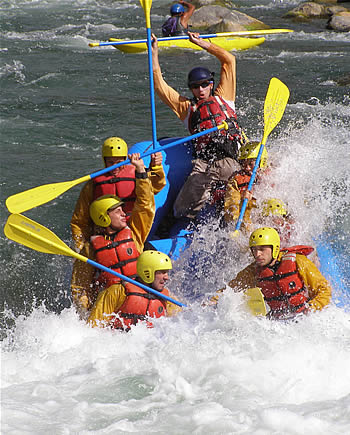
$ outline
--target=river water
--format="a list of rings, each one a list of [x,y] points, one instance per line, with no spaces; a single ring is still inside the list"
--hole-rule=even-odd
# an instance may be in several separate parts
[[[142,325],[127,334],[89,328],[76,317],[70,301],[69,286],[72,259],[42,254],[13,243],[1,235],[2,305],[2,336],[1,371],[2,405],[1,434],[123,434],[130,433],[189,434],[341,434],[350,433],[350,315],[337,288],[330,308],[292,324],[279,324],[249,316],[240,295],[227,294],[221,299],[217,311],[202,308],[199,301],[220,287],[249,261],[248,255],[235,256],[230,238],[205,227],[192,246],[174,265],[170,288],[190,306],[175,318],[159,320],[151,331]],[[107,136],[122,136],[129,144],[152,138],[147,54],[128,55],[109,47],[90,49],[88,43],[115,37],[145,38],[144,14],[137,0],[3,0],[0,5],[1,157],[1,221],[4,225],[8,215],[4,202],[9,195],[43,184],[71,180],[101,169],[100,145]],[[336,85],[336,79],[350,73],[350,34],[325,31],[325,20],[315,20],[309,24],[294,24],[281,16],[298,3],[294,1],[237,1],[238,9],[274,27],[291,27],[295,33],[267,37],[263,46],[237,54],[238,116],[250,139],[261,139],[263,131],[263,105],[269,81],[275,75],[289,87],[291,95],[284,117],[266,143],[272,160],[276,163],[275,180],[280,198],[287,200],[298,220],[298,244],[326,235],[342,273],[343,289],[350,288],[349,244],[350,164],[350,106],[349,87]],[[166,81],[186,95],[186,74],[192,67],[204,64],[219,74],[219,63],[208,54],[170,50],[159,54]],[[70,245],[69,221],[80,189],[76,187],[49,203],[25,213],[29,217],[45,225]],[[156,99],[157,136],[186,136],[182,124]],[[152,7],[152,28],[158,35],[170,2],[154,0]],[[203,253],[203,261],[192,276],[188,266],[194,251]]]

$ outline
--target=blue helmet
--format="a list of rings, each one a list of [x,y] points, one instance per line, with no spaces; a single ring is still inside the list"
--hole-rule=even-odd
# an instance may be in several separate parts
[[[185,11],[184,7],[180,4],[176,3],[177,4],[173,4],[170,9],[170,14],[173,15],[184,13]]]
[[[207,68],[201,67],[195,67],[189,72],[188,77],[188,87],[192,87],[190,86],[196,83],[200,83],[206,81],[214,81],[214,73],[209,71]]]

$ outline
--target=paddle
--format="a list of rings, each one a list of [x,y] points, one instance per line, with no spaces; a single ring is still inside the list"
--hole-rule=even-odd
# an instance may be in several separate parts
[[[126,159],[126,160],[112,166],[82,177],[75,180],[42,185],[10,196],[6,200],[6,205],[10,213],[21,213],[46,203],[54,199],[76,185],[94,178],[122,166],[130,163],[130,159]],[[228,129],[227,122],[223,122],[221,125],[169,143],[154,150],[147,151],[141,155],[141,159],[156,152],[163,151],[167,149],[186,142],[201,136],[223,128]]]
[[[270,34],[286,33],[293,32],[293,30],[287,29],[267,29],[269,30],[246,31],[230,32],[226,32],[200,35],[201,39],[206,39],[218,37],[227,37],[231,36],[235,37],[246,36],[256,36]],[[106,46],[110,45],[115,46],[115,45],[132,44],[147,43],[147,40],[143,39],[137,40],[126,40],[113,42],[113,38],[110,38],[110,42],[90,43],[89,44],[90,47]],[[164,41],[179,40],[189,39],[189,35],[182,35],[178,36],[158,38],[158,42]]]
[[[249,309],[251,313],[255,316],[266,316],[267,312],[267,310],[265,300],[260,288],[249,288],[251,289],[247,289],[244,293],[246,297],[246,302]]]
[[[248,186],[246,190],[251,191],[256,175],[257,171],[259,167],[262,154],[268,136],[280,121],[283,115],[290,93],[288,87],[277,78],[273,77],[270,81],[264,104],[264,133],[260,148]],[[237,235],[241,226],[248,201],[249,199],[245,198],[242,205],[236,227],[233,235]]]
[[[50,230],[36,222],[20,214],[11,214],[6,223],[4,230],[6,237],[18,243],[37,251],[49,254],[62,255],[73,257],[114,275],[122,279],[123,280],[141,287],[141,288],[181,307],[186,307],[186,305],[167,296],[159,292],[121,274],[81,255],[71,249]]]
[[[154,90],[154,83],[152,63],[151,34],[151,28],[150,13],[152,2],[152,0],[140,0],[141,5],[144,11],[146,22],[147,39],[148,55],[149,80],[150,86],[150,97],[151,111],[152,123],[152,127],[153,149],[158,144],[157,140],[156,123],[155,105]]]

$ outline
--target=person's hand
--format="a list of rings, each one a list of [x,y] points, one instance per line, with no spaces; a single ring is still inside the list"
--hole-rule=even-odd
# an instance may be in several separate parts
[[[202,48],[206,49],[210,46],[210,42],[209,42],[206,40],[201,38],[199,33],[193,32],[188,32],[189,40],[193,43],[197,45]]]
[[[242,199],[248,199],[246,200],[251,201],[253,197],[252,193],[250,191],[246,190],[246,191],[242,193]]]
[[[141,173],[146,171],[144,163],[140,156],[140,153],[134,153],[130,155],[128,155],[129,160],[130,158],[130,162],[134,167],[135,165],[136,172]]]
[[[158,40],[155,34],[153,32],[151,35],[151,42],[152,50],[152,54],[154,54],[158,55]]]
[[[151,160],[150,167],[152,168],[157,166],[161,166],[163,158],[162,153],[160,152],[158,152],[151,155]]]

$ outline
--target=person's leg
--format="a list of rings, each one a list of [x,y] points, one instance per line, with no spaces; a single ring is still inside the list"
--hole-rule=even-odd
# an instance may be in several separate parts
[[[208,164],[202,160],[198,159],[194,161],[194,165],[192,171],[185,182],[176,199],[174,205],[174,215],[176,218],[187,217],[191,219],[195,218],[196,215],[203,206],[209,197],[209,190],[211,181],[208,176],[207,170]]]

